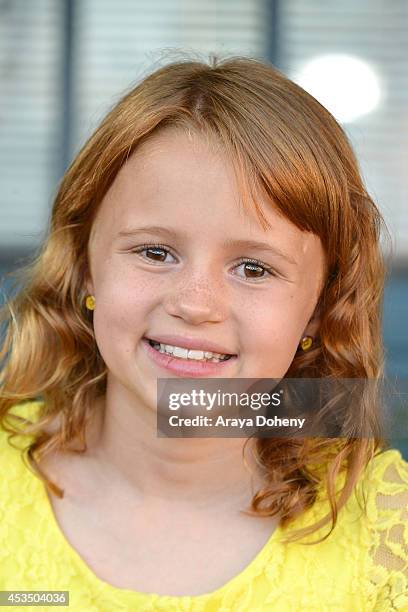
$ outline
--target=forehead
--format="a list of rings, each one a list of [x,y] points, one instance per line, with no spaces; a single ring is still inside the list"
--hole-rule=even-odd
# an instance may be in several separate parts
[[[272,204],[259,197],[257,201],[269,225],[267,229],[262,228],[254,206],[252,210],[242,207],[240,193],[233,165],[222,146],[215,138],[190,131],[167,128],[152,136],[139,146],[119,172],[101,204],[92,231],[92,239],[96,233],[112,240],[120,231],[143,224],[163,225],[180,230],[181,234],[190,233],[193,238],[206,236],[208,240],[228,237],[234,240],[254,239],[284,242],[294,258],[299,260],[306,252],[321,253],[320,239],[312,234],[303,232],[281,214]]]

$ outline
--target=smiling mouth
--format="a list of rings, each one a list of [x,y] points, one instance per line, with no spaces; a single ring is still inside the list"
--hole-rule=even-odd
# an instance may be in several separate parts
[[[166,348],[170,345],[164,345],[145,337],[145,339],[149,344],[153,348],[158,352],[173,358],[185,361],[200,362],[217,363],[226,361],[236,356],[228,354],[224,355],[207,351],[201,351],[176,347],[172,347],[173,350]]]

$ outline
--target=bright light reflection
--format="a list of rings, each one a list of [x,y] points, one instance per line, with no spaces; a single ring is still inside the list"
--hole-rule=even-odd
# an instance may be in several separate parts
[[[352,122],[357,118],[372,112],[379,104],[381,97],[381,89],[378,76],[367,62],[349,55],[333,54],[318,57],[308,62],[300,68],[292,79],[312,95],[335,116],[340,123]]]

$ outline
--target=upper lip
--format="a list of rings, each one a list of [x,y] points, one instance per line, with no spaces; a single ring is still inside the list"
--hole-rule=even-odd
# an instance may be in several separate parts
[[[221,354],[236,355],[226,348],[226,347],[212,341],[185,336],[181,336],[170,334],[161,334],[159,335],[149,335],[144,337],[156,342],[180,347],[188,349],[205,351],[209,352],[213,352]]]

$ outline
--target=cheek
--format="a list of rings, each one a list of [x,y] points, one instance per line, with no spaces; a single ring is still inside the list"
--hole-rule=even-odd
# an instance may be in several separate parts
[[[302,308],[298,301],[296,301],[293,295],[286,296],[286,299],[280,299],[276,296],[268,296],[268,299],[259,300],[247,306],[242,312],[245,312],[243,326],[249,342],[252,338],[258,343],[265,344],[279,342],[283,338],[289,340],[292,336],[297,334],[302,324]]]
[[[138,282],[138,279],[132,278],[118,270],[116,274],[106,275],[102,284],[98,285],[96,289],[97,300],[94,316],[94,327],[97,340],[105,345],[120,347],[132,343],[143,334],[149,311],[152,307],[152,290],[144,283]]]
[[[257,365],[257,369],[267,377],[278,377],[286,372],[295,355],[301,335],[305,325],[304,316],[304,308],[293,298],[284,301],[270,300],[268,305],[263,304],[252,309],[251,316],[247,317],[245,323],[241,326],[243,344],[246,348],[246,353]]]

